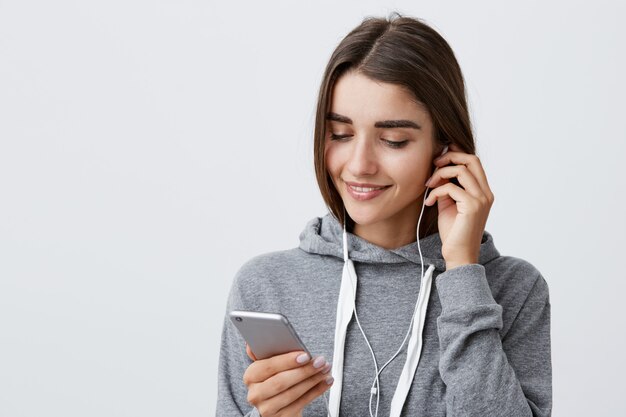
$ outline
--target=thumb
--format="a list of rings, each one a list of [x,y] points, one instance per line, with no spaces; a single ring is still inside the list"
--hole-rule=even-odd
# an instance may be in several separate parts
[[[248,355],[252,360],[256,361],[257,359],[251,350],[248,344],[246,342],[246,351]]]

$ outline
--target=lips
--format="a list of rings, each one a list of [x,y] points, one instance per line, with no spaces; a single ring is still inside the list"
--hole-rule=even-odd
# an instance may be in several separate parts
[[[356,182],[346,181],[344,182],[349,185],[354,187],[367,188],[385,188],[390,186],[388,185],[377,184],[367,183],[360,183]]]
[[[384,185],[364,183],[345,182],[347,192],[355,199],[359,201],[363,201],[372,199],[378,196],[384,192],[388,188],[392,185]]]
[[[384,187],[362,187],[358,187],[350,185],[349,186],[355,191],[363,193],[364,192],[369,192],[382,189],[387,187]]]

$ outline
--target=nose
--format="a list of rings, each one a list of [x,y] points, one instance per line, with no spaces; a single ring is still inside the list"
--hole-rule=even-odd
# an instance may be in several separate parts
[[[352,141],[353,146],[347,165],[348,170],[354,179],[369,175],[373,175],[377,173],[378,165],[374,143],[366,137],[355,137]]]

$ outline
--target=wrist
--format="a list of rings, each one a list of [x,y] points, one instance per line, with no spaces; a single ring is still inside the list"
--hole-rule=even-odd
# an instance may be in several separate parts
[[[445,262],[446,266],[446,271],[449,270],[465,265],[476,264],[478,263],[478,260],[472,259],[466,259],[468,260],[452,261],[447,261]]]

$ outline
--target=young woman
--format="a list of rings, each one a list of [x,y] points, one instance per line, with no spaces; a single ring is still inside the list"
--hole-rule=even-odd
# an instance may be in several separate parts
[[[451,48],[437,32],[420,20],[395,14],[387,18],[367,18],[344,38],[330,58],[319,93],[314,140],[314,161],[319,188],[330,213],[306,223],[297,248],[260,255],[246,262],[236,274],[226,309],[278,312],[288,317],[314,358],[296,351],[258,361],[227,316],[224,322],[219,367],[217,416],[422,416],[549,416],[552,409],[549,294],[546,281],[535,267],[520,258],[501,256],[485,226],[494,197],[475,149],[462,74]]]

